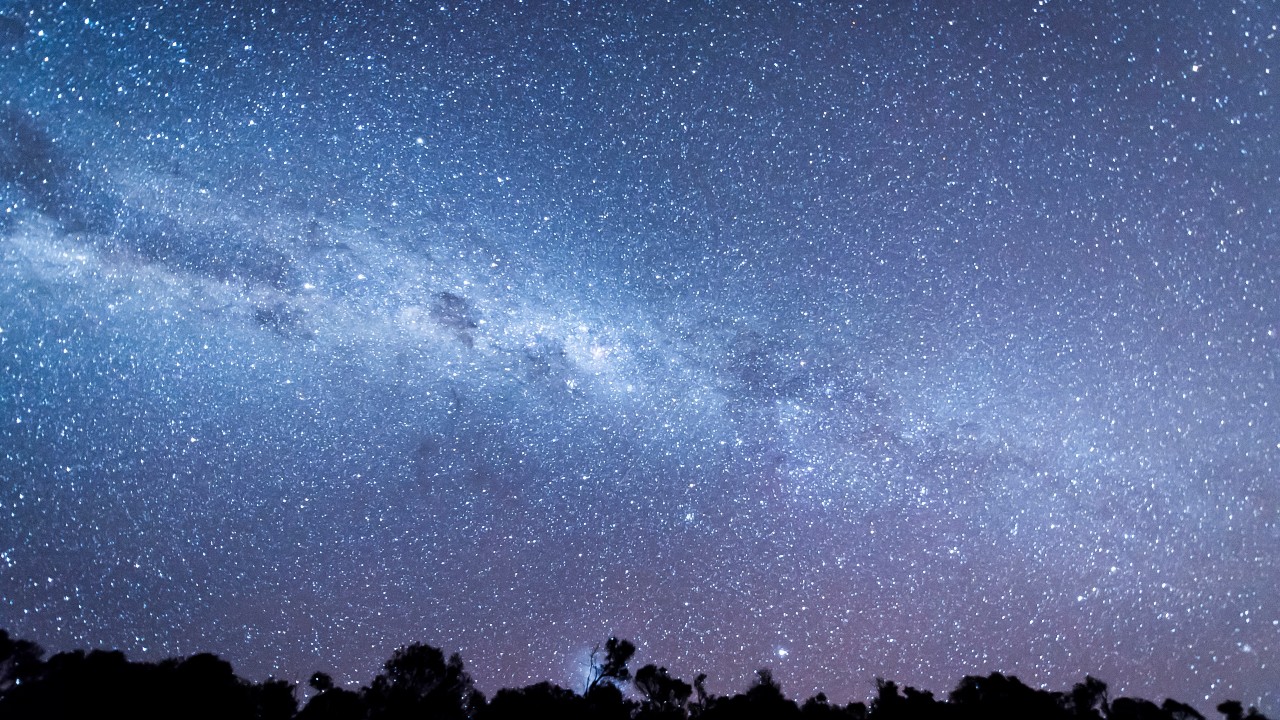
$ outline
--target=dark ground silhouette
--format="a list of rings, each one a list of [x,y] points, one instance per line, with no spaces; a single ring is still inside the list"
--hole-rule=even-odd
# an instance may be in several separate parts
[[[632,673],[628,665],[637,648],[629,641],[612,638],[592,653],[592,669],[582,693],[546,682],[515,689],[501,689],[489,700],[475,688],[458,655],[447,656],[439,648],[417,643],[398,648],[370,684],[355,691],[337,687],[325,672],[316,672],[308,681],[315,694],[300,708],[296,685],[274,678],[256,684],[236,676],[229,662],[207,653],[153,663],[128,661],[121,652],[101,650],[62,652],[45,659],[41,647],[0,630],[0,719],[9,720],[109,717],[148,720],[173,717],[195,720],[441,720],[739,720],[1207,720],[1193,707],[1168,698],[1159,704],[1141,698],[1109,698],[1106,684],[1090,676],[1063,693],[1030,688],[1016,677],[999,674],[964,677],[946,699],[880,678],[870,703],[833,704],[821,693],[800,703],[787,697],[768,669],[760,669],[751,687],[736,695],[714,696],[705,691],[705,674],[690,683],[670,675],[666,668],[649,663]],[[1224,720],[1267,720],[1259,711],[1229,700],[1216,706]]]

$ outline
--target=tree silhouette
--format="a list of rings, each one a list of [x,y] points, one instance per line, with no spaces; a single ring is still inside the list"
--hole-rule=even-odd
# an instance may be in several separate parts
[[[416,643],[397,649],[384,666],[384,672],[375,677],[370,687],[365,689],[364,696],[371,720],[416,720],[425,717],[441,720],[465,720],[472,717],[483,702],[483,697],[474,688],[471,678],[464,670],[461,658],[456,653],[446,660],[442,650],[429,645]]]
[[[315,672],[311,677],[309,681],[309,685],[318,692],[321,693],[334,689],[335,686],[331,676],[323,672]]]
[[[632,675],[627,666],[637,649],[631,642],[614,638],[592,653],[592,674],[583,695],[549,682],[498,691],[489,704],[475,688],[460,658],[418,643],[397,649],[370,684],[357,693],[336,686],[330,675],[317,671],[309,681],[316,695],[299,711],[293,684],[272,678],[256,684],[236,676],[229,662],[207,653],[153,663],[129,661],[120,651],[80,650],[55,654],[44,662],[39,646],[0,631],[0,720],[42,720],[104,716],[143,720],[395,720],[717,720],[1206,720],[1195,708],[1168,698],[1160,705],[1138,698],[1107,699],[1107,685],[1090,676],[1065,693],[1033,689],[1014,676],[965,676],[944,703],[929,692],[878,678],[871,706],[858,702],[838,707],[819,692],[799,706],[787,698],[769,670],[762,669],[744,693],[715,697],[706,691],[706,675],[699,675],[692,685],[672,676],[664,667],[649,663]],[[1267,720],[1257,709],[1232,700],[1217,705],[1225,720]],[[623,695],[624,682],[633,680],[639,703]]]
[[[601,683],[592,688],[584,697],[589,715],[593,720],[630,720],[636,711],[636,704],[625,698],[621,690],[617,685],[610,683]]]
[[[256,717],[260,720],[289,720],[295,716],[298,710],[298,703],[295,691],[295,685],[279,679],[270,678],[260,684],[250,686],[250,692],[256,708]]]
[[[251,716],[255,705],[245,684],[234,673],[230,663],[210,653],[199,653],[184,660],[162,662],[162,667],[171,678],[172,702],[180,703],[184,697],[192,706],[192,716],[200,719],[215,720],[222,718]]]
[[[309,680],[310,686],[318,692],[297,715],[298,720],[362,720],[366,715],[364,701],[359,694],[335,686],[331,676],[322,672],[315,672]]]
[[[600,658],[600,650],[598,646],[592,650],[590,658],[591,669],[585,691],[585,695],[590,695],[592,691],[604,684],[616,684],[625,682],[631,678],[627,664],[636,651],[636,647],[631,641],[611,637],[605,642],[604,657]]]
[[[19,684],[30,681],[39,675],[43,667],[42,658],[45,652],[36,644],[26,640],[11,638],[7,631],[0,629],[0,696]]]
[[[765,667],[756,671],[756,678],[751,685],[744,693],[728,697],[711,698],[708,709],[702,715],[709,720],[727,720],[731,719],[754,720],[798,720],[800,710],[797,705],[783,694],[779,683],[773,678],[772,671]]]
[[[89,717],[107,715],[142,720],[158,720],[180,716],[197,720],[240,718],[248,720],[289,720],[295,716],[297,707],[292,684],[274,679],[255,685],[236,676],[229,663],[211,654],[200,654],[184,659],[170,659],[157,664],[128,661],[120,651],[75,651],[56,654],[43,664],[39,673],[11,686],[0,694],[0,717],[10,720]]]
[[[1204,716],[1189,705],[1184,704],[1171,699],[1167,699],[1162,703],[1161,707],[1168,715],[1173,720],[1206,720]]]
[[[800,707],[801,717],[813,720],[834,720],[836,710],[831,706],[828,698],[824,693],[820,692],[815,695],[807,699]]]
[[[1111,702],[1107,720],[1170,720],[1169,715],[1162,709],[1151,701],[1137,698],[1121,697]]]
[[[645,698],[637,717],[652,720],[687,717],[688,713],[686,704],[693,692],[693,686],[677,678],[672,677],[665,667],[647,664],[635,673],[634,685]]]
[[[1106,683],[1087,675],[1084,681],[1074,685],[1067,699],[1067,709],[1070,716],[1076,720],[1101,720],[1103,713],[1108,713],[1108,699]]]
[[[710,700],[710,695],[706,689],[705,684],[708,676],[704,673],[699,673],[695,678],[693,685],[698,699],[690,705],[690,715],[694,717],[700,716],[708,707]]]
[[[832,705],[824,693],[819,692],[805,701],[800,707],[800,715],[803,720],[867,720],[868,714],[867,706],[862,702],[851,703],[844,706]]]
[[[585,699],[573,691],[548,682],[544,682],[519,689],[500,689],[479,715],[480,720],[526,720],[530,718],[553,718],[557,720],[587,720],[593,716]]]
[[[876,695],[871,702],[870,711],[870,717],[874,720],[892,720],[905,716],[905,705],[906,699],[899,693],[899,689],[896,683],[882,678],[876,678]]]
[[[1217,711],[1225,716],[1225,720],[1242,720],[1244,712],[1242,704],[1238,701],[1232,700],[1220,703],[1216,708]]]
[[[224,718],[254,718],[258,720],[288,720],[297,713],[297,702],[293,684],[281,680],[269,679],[261,684],[250,683],[236,676],[230,663],[211,653],[200,653],[184,659],[169,660],[161,662],[157,679],[163,688],[150,694],[161,699],[161,712],[169,715],[180,711],[185,717],[203,720],[220,720]]]
[[[950,694],[950,702],[960,710],[961,717],[986,718],[993,720],[1017,720],[1028,717],[1065,720],[1069,717],[1064,696],[1028,687],[1015,676],[1006,676],[1000,673],[993,673],[986,677],[966,676]]]
[[[1225,720],[1259,720],[1265,720],[1266,716],[1259,712],[1258,707],[1251,706],[1246,714],[1243,709],[1243,705],[1238,701],[1234,700],[1230,700],[1219,704],[1216,709],[1225,716]]]

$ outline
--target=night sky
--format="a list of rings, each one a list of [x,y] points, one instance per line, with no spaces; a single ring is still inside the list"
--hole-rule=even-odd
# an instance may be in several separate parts
[[[215,651],[246,677],[302,680],[320,669],[349,684],[368,682],[398,645],[420,640],[460,654],[484,692],[549,679],[581,690],[589,649],[616,634],[685,679],[706,671],[712,692],[739,692],[766,665],[790,696],[866,700],[877,675],[944,694],[964,675],[1001,671],[1061,691],[1091,673],[1122,694],[1211,706],[1230,697],[1280,713],[1280,5],[1268,1],[726,2],[278,2],[6,2],[0,12],[0,626],[51,650],[116,646],[136,660]]]

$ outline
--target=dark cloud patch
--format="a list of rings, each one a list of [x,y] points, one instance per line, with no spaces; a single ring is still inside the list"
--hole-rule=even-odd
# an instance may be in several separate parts
[[[298,285],[296,263],[288,253],[271,246],[251,228],[213,218],[201,218],[197,224],[129,205],[83,170],[84,163],[66,151],[58,139],[29,114],[12,109],[0,111],[0,181],[14,197],[9,200],[20,211],[25,208],[54,220],[65,233],[75,234],[109,252],[130,253],[164,265],[174,271],[202,275],[216,280],[264,284],[275,289],[291,289]]]
[[[10,201],[52,218],[67,232],[76,233],[88,232],[97,233],[109,231],[120,210],[118,203],[98,190],[72,157],[67,154],[54,136],[31,115],[12,108],[0,110],[0,181],[12,188],[19,196]]]
[[[436,295],[430,308],[429,314],[432,320],[440,326],[453,331],[458,340],[469,347],[473,346],[474,340],[471,331],[479,327],[480,316],[470,300],[450,292],[444,291]]]
[[[572,367],[571,362],[562,343],[553,338],[540,336],[520,350],[528,378],[533,381],[563,381],[569,377]]]
[[[272,303],[264,303],[255,305],[252,310],[253,320],[258,327],[273,333],[283,338],[302,339],[311,339],[314,334],[306,325],[306,317],[302,310],[286,301],[279,301]]]

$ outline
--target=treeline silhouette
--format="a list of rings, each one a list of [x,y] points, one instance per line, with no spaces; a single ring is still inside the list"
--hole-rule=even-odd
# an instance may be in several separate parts
[[[255,683],[236,677],[229,662],[207,653],[153,663],[128,661],[120,651],[66,651],[45,659],[41,647],[0,630],[0,720],[107,717],[145,720],[176,717],[201,720],[616,720],[1206,720],[1194,707],[1166,698],[1161,705],[1140,698],[1109,698],[1106,684],[1089,676],[1066,693],[1033,689],[1011,675],[966,676],[944,701],[927,692],[880,679],[871,703],[834,704],[821,693],[800,703],[786,697],[768,669],[759,670],[753,684],[740,694],[717,696],[706,691],[704,673],[689,683],[670,675],[667,669],[649,663],[632,673],[629,666],[637,647],[629,641],[612,638],[591,654],[591,671],[581,692],[544,682],[517,689],[501,689],[489,700],[475,688],[457,653],[449,657],[431,645],[413,644],[398,648],[370,684],[355,691],[337,687],[329,675],[317,671],[309,681],[314,694],[300,707],[296,686],[278,678]],[[1226,720],[1267,720],[1256,708],[1245,709],[1239,701],[1227,701],[1216,706]]]

